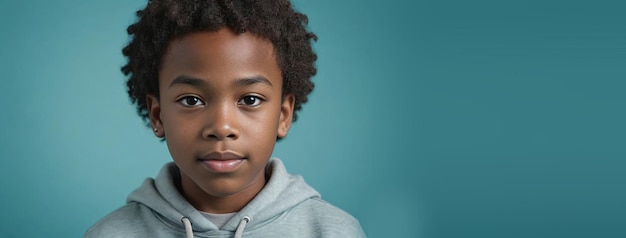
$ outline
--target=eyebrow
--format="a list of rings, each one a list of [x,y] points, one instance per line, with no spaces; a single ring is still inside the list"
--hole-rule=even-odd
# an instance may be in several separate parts
[[[185,75],[180,75],[171,82],[169,86],[170,88],[176,85],[182,84],[187,85],[196,86],[204,86],[207,84],[204,80]],[[253,76],[251,77],[241,78],[234,81],[233,84],[236,86],[247,86],[259,83],[267,85],[273,87],[272,83],[266,78],[262,76]]]
[[[270,81],[266,78],[262,76],[252,76],[254,77],[241,78],[236,80],[234,83],[235,86],[247,86],[259,83],[264,84],[270,87],[274,87],[273,86]]]
[[[206,84],[203,80],[196,78],[184,75],[181,75],[177,77],[170,83],[169,88],[170,88],[176,85],[181,84],[195,86],[202,86]]]

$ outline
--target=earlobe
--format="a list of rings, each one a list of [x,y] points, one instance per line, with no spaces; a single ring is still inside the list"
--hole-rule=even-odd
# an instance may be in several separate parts
[[[283,100],[281,106],[281,111],[279,120],[278,133],[277,133],[279,138],[283,138],[287,135],[291,125],[293,116],[295,101],[295,96],[291,94],[290,94],[283,96]]]
[[[160,138],[164,137],[164,133],[163,126],[161,118],[161,112],[159,100],[153,95],[147,95],[146,98],[146,105],[148,110],[150,123],[152,128],[155,135]]]

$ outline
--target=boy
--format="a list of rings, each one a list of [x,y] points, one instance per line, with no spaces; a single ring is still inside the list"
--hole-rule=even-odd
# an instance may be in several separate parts
[[[129,62],[121,69],[129,78],[127,82],[129,96],[138,109],[140,115],[153,129],[155,135],[166,142],[174,162],[164,166],[156,179],[147,179],[142,186],[129,195],[127,204],[110,214],[87,231],[85,237],[250,237],[365,237],[357,220],[343,211],[322,200],[319,194],[299,177],[288,174],[279,159],[270,159],[276,141],[285,137],[300,108],[313,88],[311,78],[316,72],[314,65],[316,58],[309,42],[317,37],[305,29],[307,19],[305,15],[295,12],[288,0],[248,1],[155,0],[149,2],[145,9],[137,12],[138,21],[127,28],[132,39],[123,51]]]

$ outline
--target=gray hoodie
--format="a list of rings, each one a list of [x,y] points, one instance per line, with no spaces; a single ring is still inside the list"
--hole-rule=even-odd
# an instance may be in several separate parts
[[[187,201],[178,191],[174,181],[180,179],[178,169],[173,163],[165,164],[156,179],[147,178],[141,186],[129,195],[126,205],[116,210],[88,229],[84,237],[211,237],[366,237],[357,220],[349,214],[321,199],[320,194],[307,184],[301,177],[288,174],[282,162],[278,159],[272,159],[268,165],[269,181],[256,197],[230,219],[221,229],[207,219]]]

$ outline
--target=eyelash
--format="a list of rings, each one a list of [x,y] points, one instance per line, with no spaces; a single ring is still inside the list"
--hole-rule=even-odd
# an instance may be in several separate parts
[[[189,95],[187,96],[182,97],[176,101],[180,103],[184,105],[182,106],[190,107],[194,107],[200,105],[204,105],[205,103],[198,97]],[[188,104],[188,101],[186,101],[190,99],[196,99],[197,102],[195,102],[200,104],[198,104],[192,105]]]
[[[264,99],[258,96],[254,95],[244,95],[237,103],[238,105],[242,105],[250,107],[256,107],[258,106],[265,101]],[[189,96],[184,96],[178,99],[177,102],[181,103],[183,106],[188,107],[193,107],[202,105],[206,105],[205,104],[203,100],[196,96],[187,95]],[[244,102],[245,99],[249,99],[251,98],[255,99],[254,100],[253,105],[249,105]],[[195,99],[195,104],[193,105],[189,104],[189,99]]]
[[[252,95],[245,95],[245,96],[241,98],[238,102],[238,105],[242,105],[250,107],[256,107],[264,101],[264,99],[258,96]],[[255,102],[254,101],[254,105],[248,105],[244,103],[244,100],[247,98],[254,98]]]

